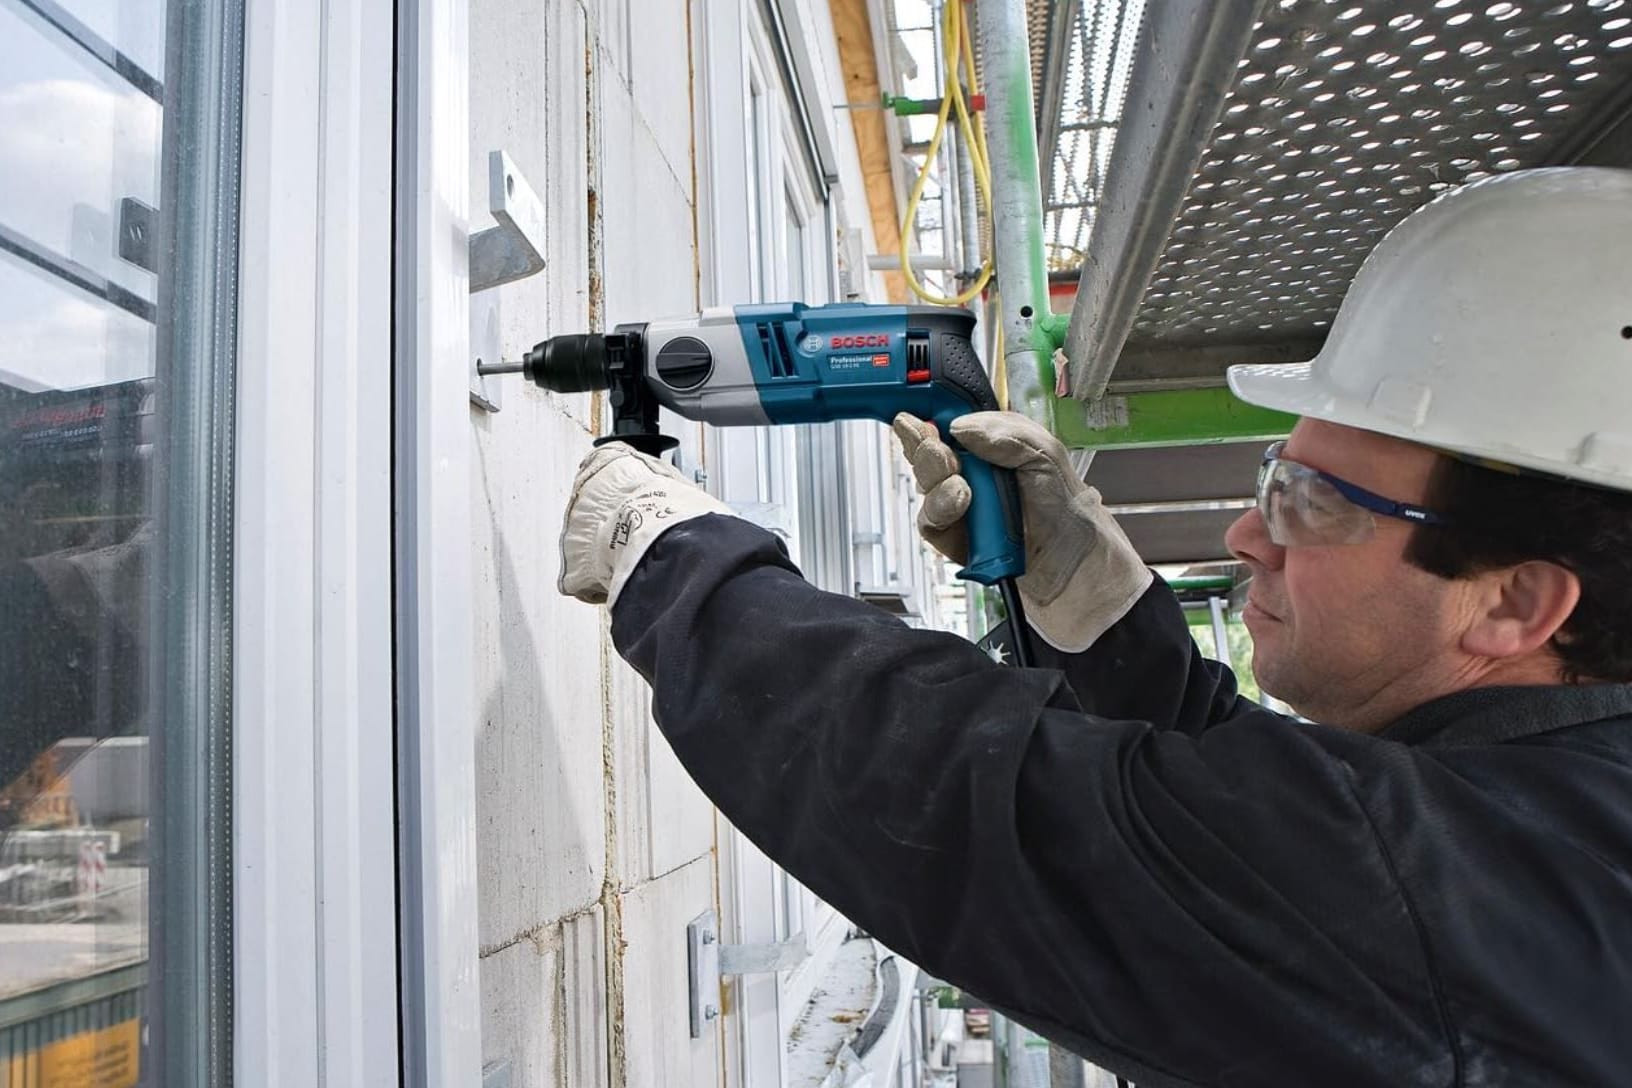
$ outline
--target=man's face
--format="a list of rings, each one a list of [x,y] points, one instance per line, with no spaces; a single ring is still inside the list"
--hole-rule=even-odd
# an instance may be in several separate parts
[[[1466,585],[1421,571],[1403,558],[1413,525],[1395,518],[1376,516],[1376,534],[1361,543],[1282,547],[1272,543],[1260,512],[1250,509],[1225,534],[1230,551],[1251,567],[1253,577],[1243,618],[1254,640],[1253,669],[1261,688],[1314,720],[1361,730],[1377,730],[1421,702],[1458,687],[1459,672],[1468,665],[1458,647],[1472,604]],[[1289,437],[1283,456],[1396,501],[1422,504],[1437,454],[1423,447],[1361,430],[1303,419]]]

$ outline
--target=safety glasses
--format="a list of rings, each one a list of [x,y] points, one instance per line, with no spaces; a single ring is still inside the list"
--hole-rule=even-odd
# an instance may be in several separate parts
[[[1449,519],[1418,506],[1387,499],[1335,476],[1282,457],[1285,442],[1276,442],[1267,449],[1257,477],[1257,506],[1273,543],[1279,546],[1358,544],[1371,538],[1376,532],[1376,514],[1419,524],[1448,525]]]

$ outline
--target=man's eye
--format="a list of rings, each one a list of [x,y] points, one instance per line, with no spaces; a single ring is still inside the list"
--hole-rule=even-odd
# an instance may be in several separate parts
[[[1334,488],[1323,481],[1315,480],[1307,489],[1304,499],[1304,506],[1313,513],[1333,515],[1338,515],[1344,512],[1352,505]]]

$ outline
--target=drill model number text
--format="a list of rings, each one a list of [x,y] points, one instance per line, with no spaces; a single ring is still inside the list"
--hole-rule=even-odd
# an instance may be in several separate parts
[[[829,371],[846,371],[863,369],[886,368],[891,365],[891,357],[887,354],[850,354],[829,356],[825,364]]]

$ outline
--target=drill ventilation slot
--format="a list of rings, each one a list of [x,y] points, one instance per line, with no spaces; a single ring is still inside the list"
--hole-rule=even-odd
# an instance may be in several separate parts
[[[798,376],[797,368],[787,344],[770,323],[760,322],[756,327],[772,378],[792,378]]]
[[[908,382],[928,382],[931,378],[929,337],[926,333],[910,330],[906,338],[906,351]]]

